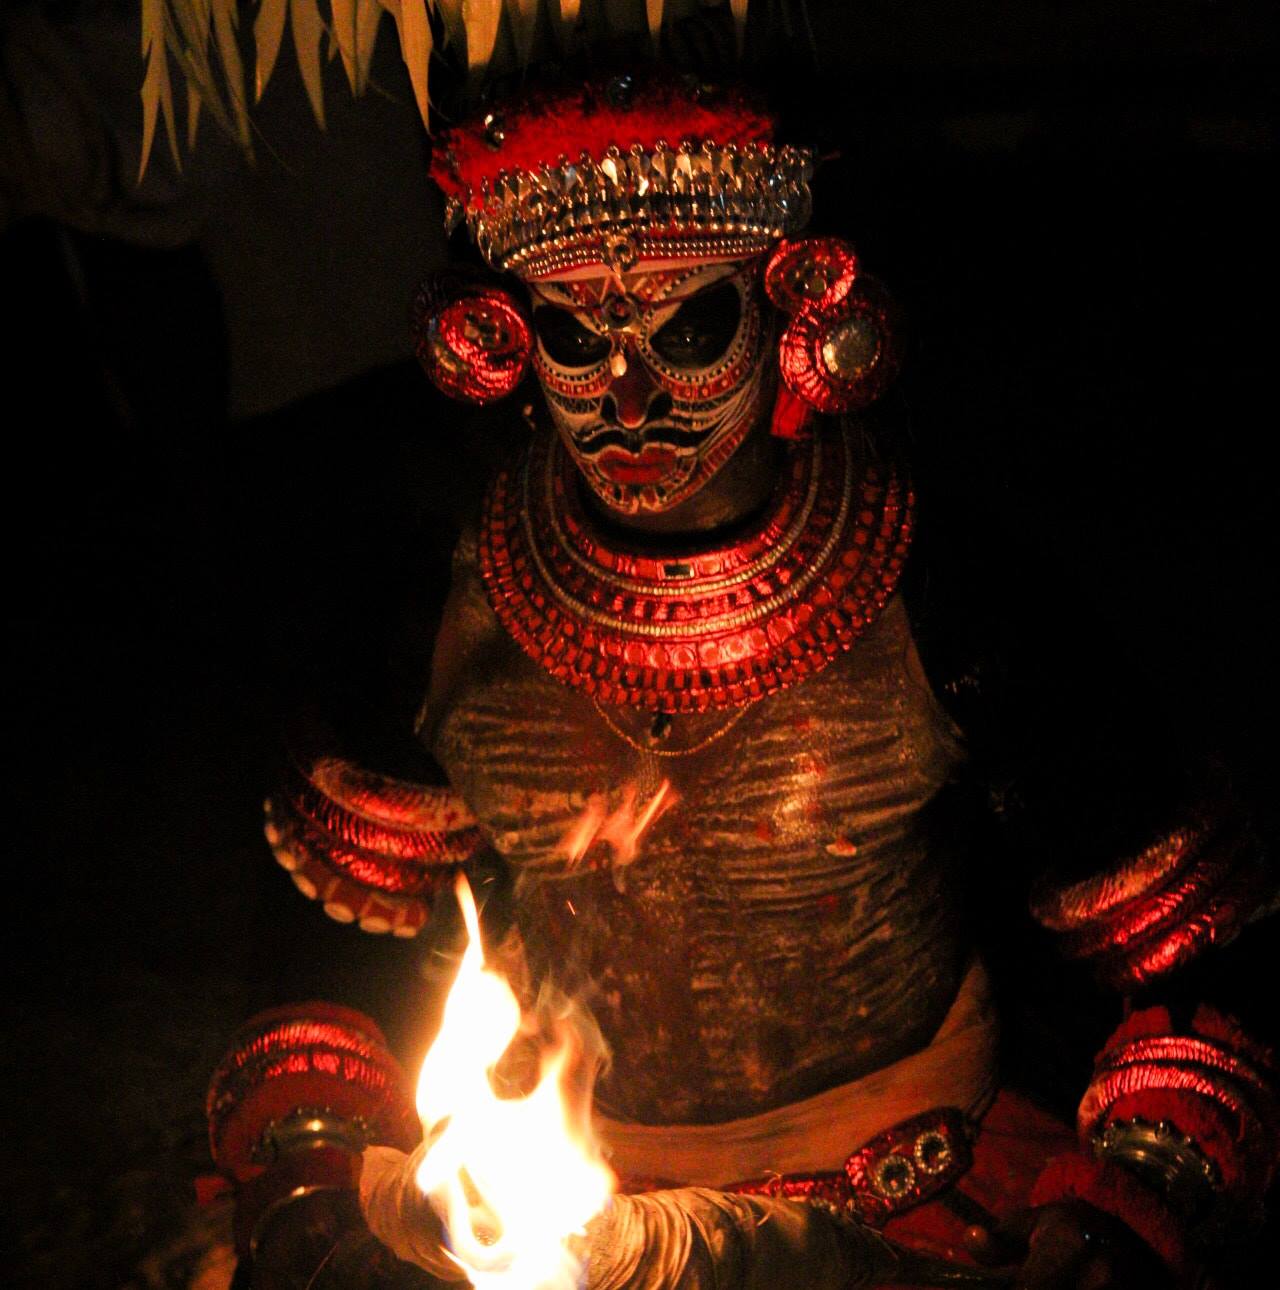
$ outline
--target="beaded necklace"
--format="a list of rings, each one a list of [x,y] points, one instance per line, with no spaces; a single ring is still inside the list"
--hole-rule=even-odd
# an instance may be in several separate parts
[[[880,467],[856,468],[846,430],[833,427],[795,448],[767,510],[743,535],[676,555],[623,546],[600,532],[579,499],[573,468],[554,437],[538,436],[522,465],[500,472],[486,498],[479,543],[480,568],[489,602],[521,650],[560,682],[590,696],[602,707],[623,706],[668,714],[742,708],[822,670],[866,630],[893,593],[910,543],[912,496],[908,482]]]

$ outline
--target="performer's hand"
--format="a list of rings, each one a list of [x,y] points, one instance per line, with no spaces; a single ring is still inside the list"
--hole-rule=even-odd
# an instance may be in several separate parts
[[[1170,1276],[1150,1248],[1121,1221],[1082,1201],[1065,1201],[1023,1211],[991,1230],[974,1226],[965,1233],[965,1245],[975,1260],[989,1266],[1019,1264],[1015,1290],[1125,1290],[1130,1287],[1150,1287],[1154,1290],[1172,1285]]]

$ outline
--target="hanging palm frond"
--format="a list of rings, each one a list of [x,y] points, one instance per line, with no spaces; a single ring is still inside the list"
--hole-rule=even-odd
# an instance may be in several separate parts
[[[323,129],[324,117],[321,48],[325,27],[315,0],[289,0],[289,17],[294,49],[306,92],[318,125]]]
[[[153,143],[158,117],[163,118],[175,166],[180,168],[181,162],[178,145],[167,51],[166,29],[170,20],[165,0],[142,0],[142,52],[147,66],[141,92],[143,107],[143,136],[139,183],[143,176]]]
[[[656,50],[659,40],[664,8],[664,0],[646,0],[647,23],[650,36]]]
[[[745,35],[746,17],[748,0],[730,0],[731,9],[733,17],[737,55],[742,56]]]
[[[419,111],[424,123],[429,124],[428,74],[432,43],[432,36],[427,7],[427,0],[388,0],[396,6],[392,10],[398,31],[402,55],[408,71]]]
[[[255,101],[260,100],[273,72],[283,36],[290,0],[262,0],[254,24],[254,39],[256,48],[255,71]]]
[[[251,157],[253,141],[246,67],[252,67],[253,102],[260,101],[277,62],[287,21],[304,86],[317,122],[324,124],[322,45],[327,34],[329,59],[340,61],[353,94],[365,91],[382,13],[391,13],[419,112],[429,126],[429,69],[434,50],[445,49],[474,86],[492,66],[506,15],[506,48],[520,70],[533,62],[541,23],[553,34],[561,52],[572,48],[586,9],[595,24],[607,30],[648,31],[656,48],[663,25],[704,6],[704,0],[578,0],[259,0],[249,34],[239,25],[239,0],[142,0],[142,52],[147,66],[142,86],[143,134],[139,176],[145,173],[159,121],[163,121],[175,165],[181,166],[169,63],[172,56],[187,81],[187,144],[193,147],[200,114],[205,110]],[[740,46],[748,0],[729,0]]]
[[[331,49],[336,48],[341,57],[349,83],[354,89],[358,80],[356,64],[356,43],[357,9],[356,0],[331,0],[332,27],[331,32]]]
[[[245,75],[238,40],[238,23],[237,0],[195,0],[205,13],[211,8],[214,33],[235,127],[235,136],[241,147],[251,151],[252,143],[245,87]]]

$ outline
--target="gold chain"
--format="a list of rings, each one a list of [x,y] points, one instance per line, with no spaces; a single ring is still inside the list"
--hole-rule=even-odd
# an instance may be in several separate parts
[[[705,749],[728,733],[746,714],[751,705],[746,705],[735,710],[724,724],[698,743],[688,748],[680,749],[664,749],[642,744],[615,723],[597,700],[593,697],[592,702],[598,714],[609,730],[633,749],[645,755],[663,758],[679,758],[693,755]]]

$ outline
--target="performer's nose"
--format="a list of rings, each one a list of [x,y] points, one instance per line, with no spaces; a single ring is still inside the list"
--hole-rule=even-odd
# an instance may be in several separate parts
[[[659,388],[634,352],[626,353],[626,368],[622,375],[614,378],[602,400],[601,415],[604,422],[627,429],[636,429],[669,413],[671,406],[671,397]]]

